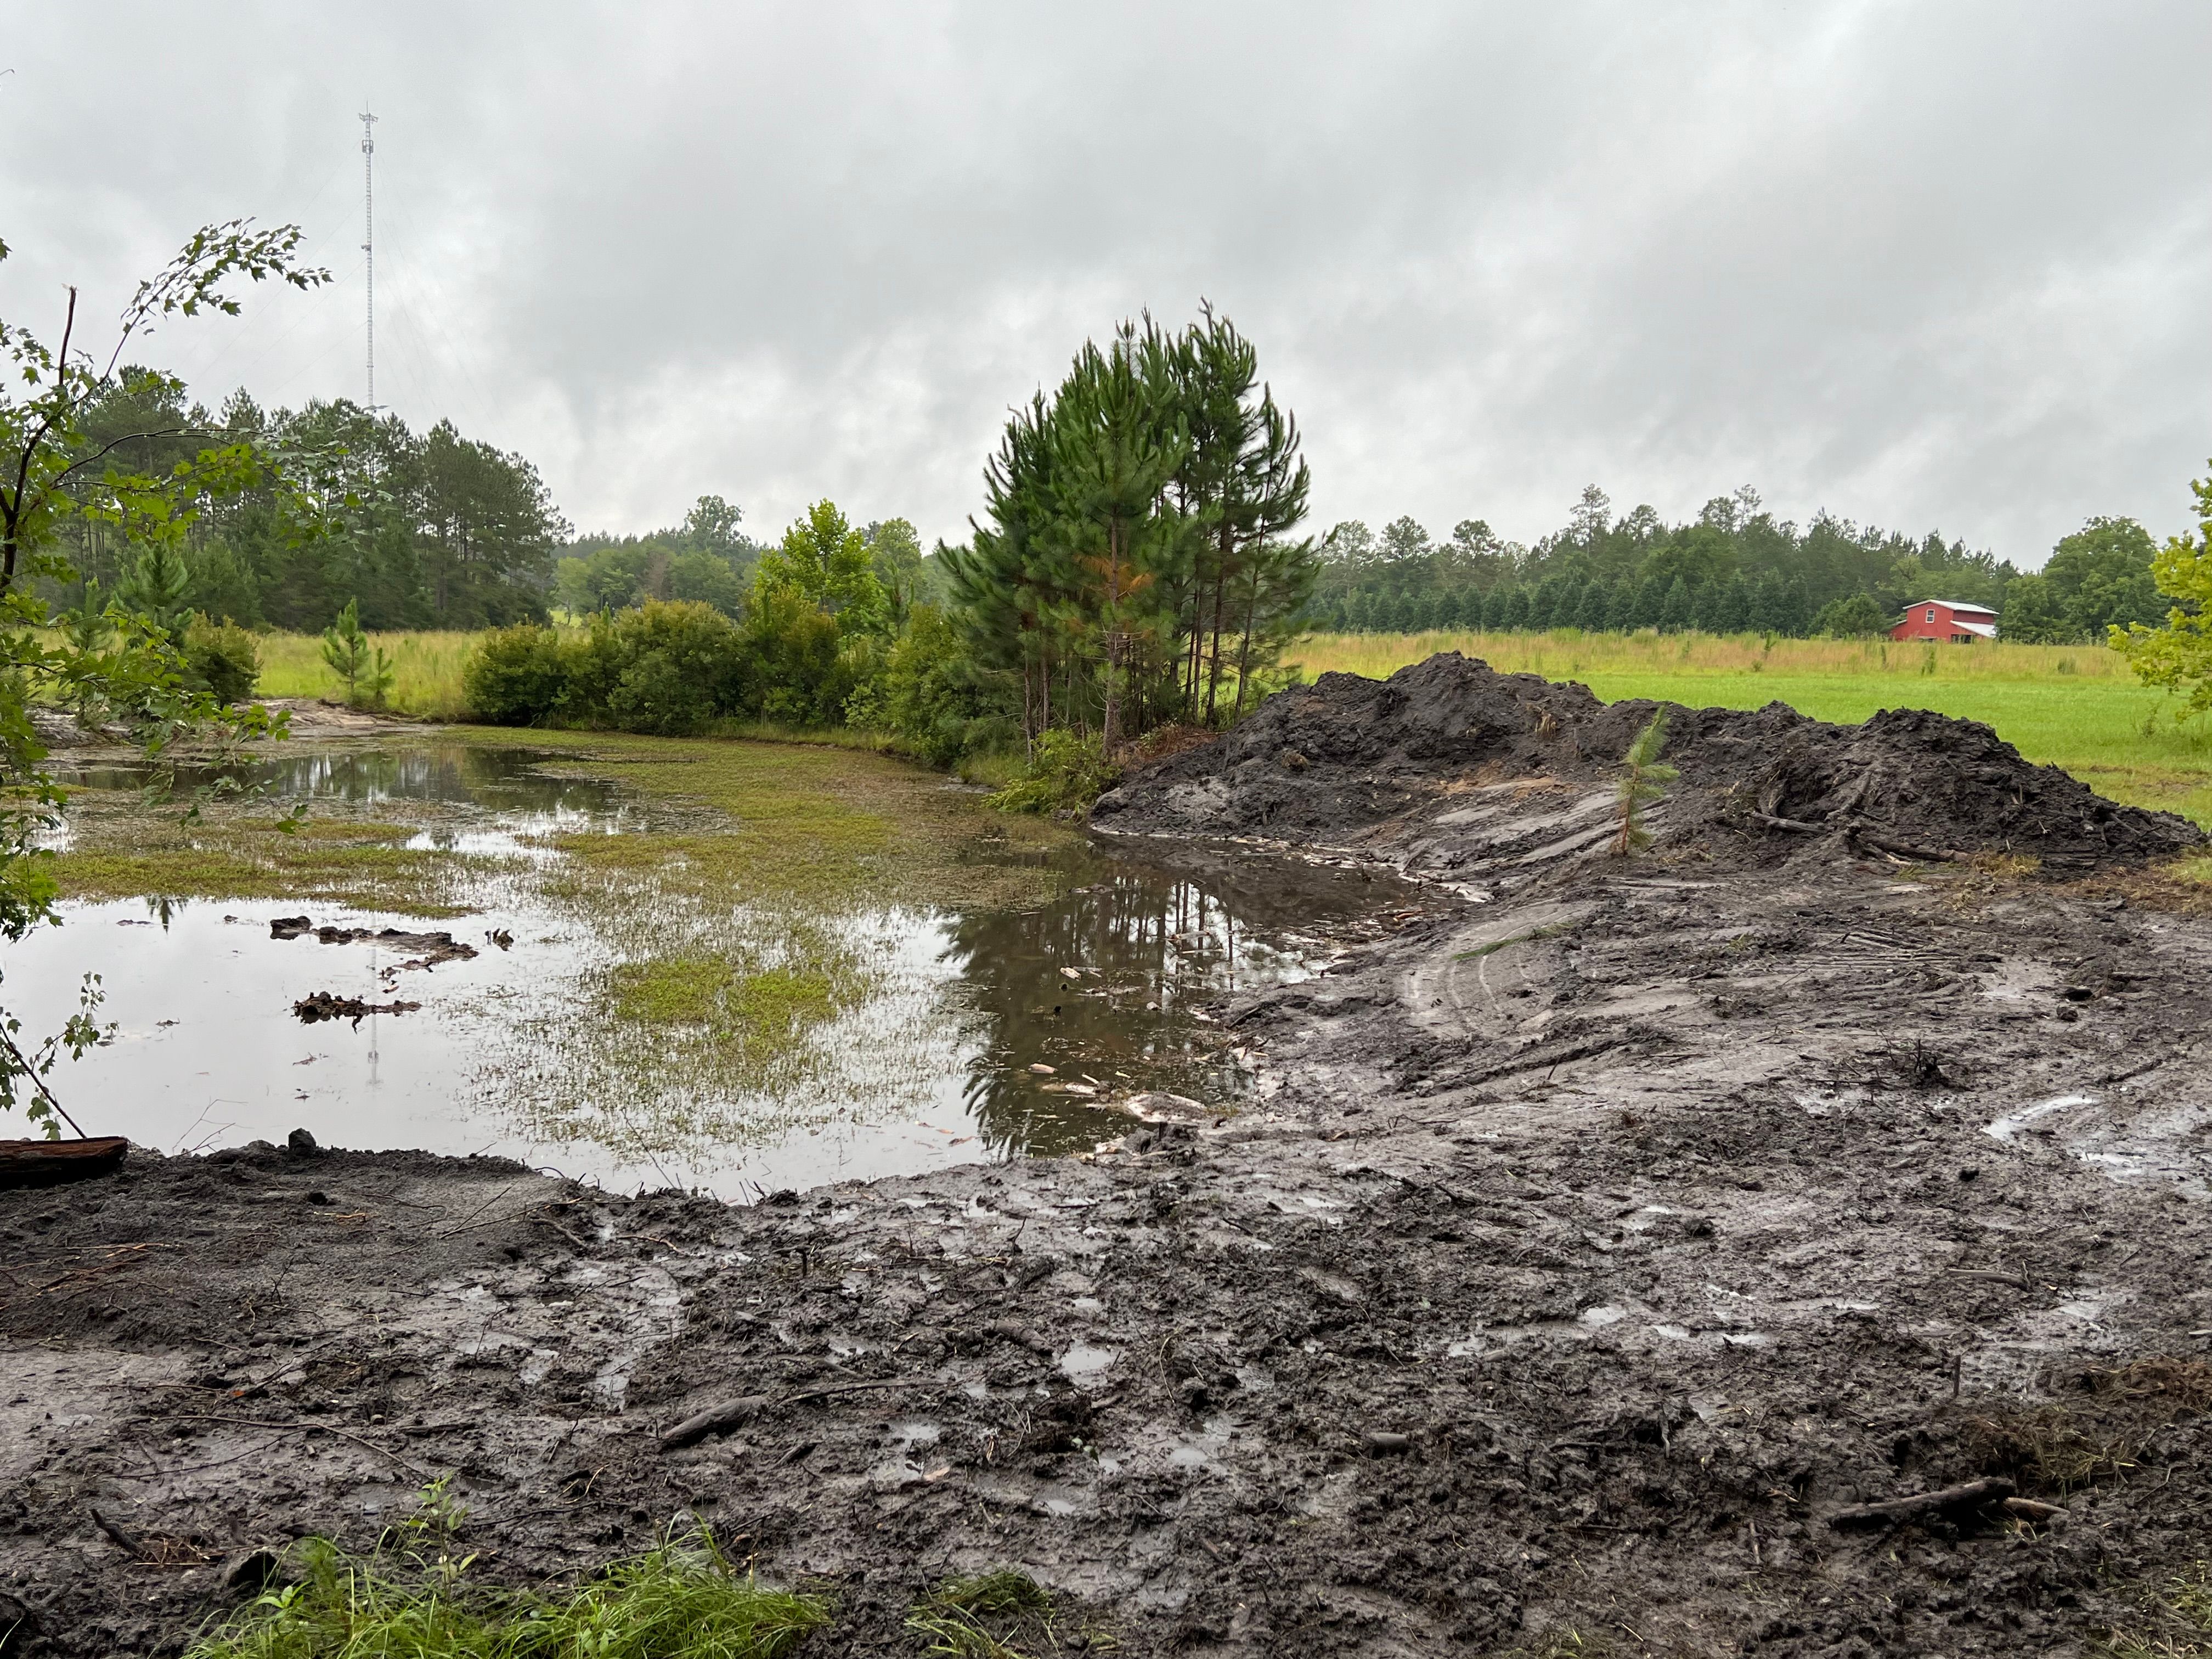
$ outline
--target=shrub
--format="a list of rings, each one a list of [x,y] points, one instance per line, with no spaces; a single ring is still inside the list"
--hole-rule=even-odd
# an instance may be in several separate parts
[[[781,588],[757,589],[744,631],[746,656],[743,705],[746,711],[773,721],[801,726],[836,724],[859,682],[855,662],[843,653],[836,620],[795,592]]]
[[[1863,592],[1830,602],[1814,618],[1811,629],[1815,635],[1834,638],[1870,637],[1887,633],[1895,618],[1881,609],[1871,597]]]
[[[235,705],[251,697],[262,669],[258,652],[252,633],[227,619],[218,626],[200,618],[186,630],[185,658],[191,678],[224,706]]]
[[[1023,775],[989,798],[989,805],[1005,811],[1055,811],[1085,809],[1119,779],[1119,769],[1105,759],[1100,738],[1057,728],[1042,733],[1037,739]]]
[[[738,708],[746,670],[745,637],[735,623],[712,606],[702,601],[649,602],[637,609],[593,618],[585,640],[568,651],[573,699],[586,717],[604,720],[620,729],[666,735],[695,734],[718,716]]]
[[[464,690],[471,711],[479,719],[498,725],[541,724],[562,708],[569,699],[569,678],[558,636],[552,628],[525,623],[490,631],[476,646],[464,668]]]
[[[1003,693],[996,690],[964,648],[957,629],[937,607],[916,605],[908,630],[890,650],[880,675],[857,695],[846,711],[848,721],[893,731],[920,757],[939,767],[1014,737],[1011,720],[1002,713]]]

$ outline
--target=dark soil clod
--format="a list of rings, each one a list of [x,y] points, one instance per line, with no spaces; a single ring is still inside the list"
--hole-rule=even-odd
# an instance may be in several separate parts
[[[374,1013],[400,1014],[419,1011],[422,1004],[404,1000],[374,1004],[356,996],[343,996],[320,990],[295,1002],[293,1012],[301,1023],[310,1024],[346,1018],[357,1027],[362,1019]]]

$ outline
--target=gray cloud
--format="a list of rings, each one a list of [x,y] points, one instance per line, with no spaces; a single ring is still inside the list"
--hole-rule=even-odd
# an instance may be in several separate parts
[[[713,489],[771,531],[817,495],[957,537],[1006,407],[1055,377],[1081,339],[1142,308],[1179,320],[1207,295],[1240,322],[1309,434],[1318,520],[1412,513],[1439,531],[1471,514],[1526,538],[1557,525],[1585,482],[1676,516],[1746,480],[1796,516],[1825,507],[1912,532],[1936,526],[2030,564],[2091,513],[2129,513],[2173,530],[2212,444],[2212,199],[2200,181],[2212,124],[2196,82],[2212,52],[2212,9],[2173,3],[1380,5],[499,7],[45,8],[20,29],[0,104],[10,176],[0,314],[46,327],[65,281],[105,313],[197,223],[242,212],[303,222],[341,283],[313,296],[257,294],[246,318],[170,329],[151,352],[213,397],[241,380],[267,402],[362,392],[358,108],[379,110],[379,395],[418,424],[440,417],[533,456],[580,526],[647,528]]]

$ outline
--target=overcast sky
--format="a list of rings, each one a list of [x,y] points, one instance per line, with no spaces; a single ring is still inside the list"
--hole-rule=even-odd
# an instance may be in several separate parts
[[[300,222],[338,282],[314,295],[255,291],[245,318],[173,325],[147,352],[212,401],[241,382],[266,404],[363,394],[361,109],[376,111],[378,398],[420,427],[441,418],[532,458],[578,526],[633,531],[676,520],[702,491],[730,496],[763,536],[825,494],[860,520],[904,514],[929,537],[960,538],[1006,408],[1057,377],[1078,344],[1141,308],[1178,322],[1209,297],[1259,343],[1263,371],[1304,426],[1318,524],[1413,514],[1439,535],[1471,515],[1523,540],[1559,526],[1584,483],[1678,518],[1745,482],[1800,519],[1820,508],[1917,533],[1933,527],[2030,565],[2093,513],[2177,530],[2212,447],[2211,5],[2205,2],[1692,3],[1036,4],[236,4],[27,6],[7,31],[0,74],[0,318],[55,331],[66,282],[104,317],[199,223],[240,215]]]

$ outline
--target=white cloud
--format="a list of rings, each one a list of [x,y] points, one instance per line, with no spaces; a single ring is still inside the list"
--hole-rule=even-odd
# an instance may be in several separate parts
[[[2171,530],[2211,446],[2211,213],[2199,176],[2212,122],[2194,82],[2212,52],[2212,12],[2200,4],[1520,4],[784,7],[385,6],[343,18],[272,4],[42,9],[18,33],[17,75],[0,77],[0,135],[12,163],[0,315],[46,325],[68,280],[104,315],[198,223],[243,212],[304,222],[341,283],[315,296],[255,294],[246,319],[167,331],[154,353],[213,398],[241,379],[266,402],[361,392],[358,127],[365,97],[379,109],[379,395],[419,424],[441,417],[534,457],[580,526],[649,528],[713,489],[768,532],[825,493],[863,519],[902,512],[930,535],[960,535],[1005,409],[1057,374],[1080,339],[1145,307],[1176,320],[1208,295],[1245,327],[1309,436],[1319,519],[1482,516],[1524,539],[1557,525],[1583,483],[1678,516],[1746,480],[1800,517],[1821,506],[1913,532],[1936,526],[2029,563],[2090,513],[2130,513]]]

